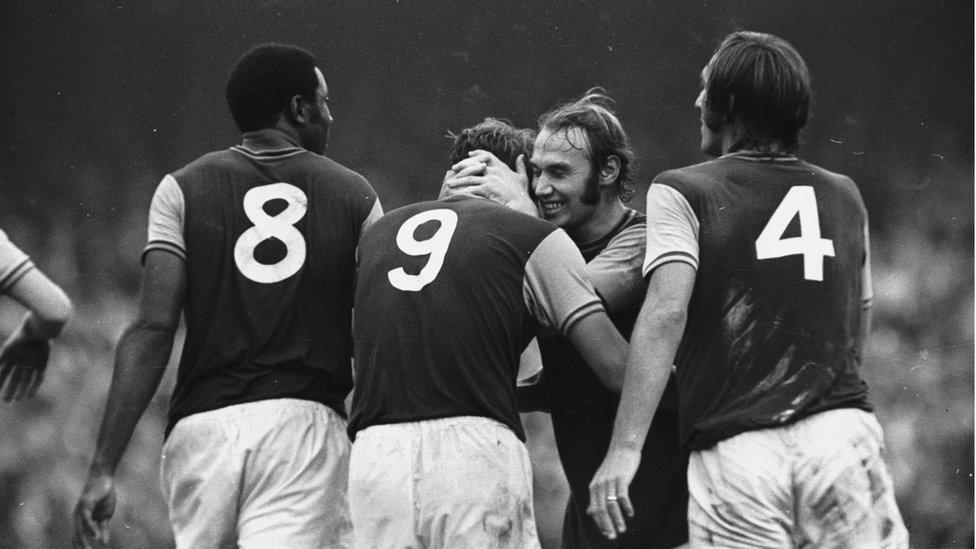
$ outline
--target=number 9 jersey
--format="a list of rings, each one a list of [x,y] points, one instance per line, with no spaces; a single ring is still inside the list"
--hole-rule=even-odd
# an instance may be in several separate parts
[[[387,213],[363,234],[358,251],[359,268],[355,304],[355,363],[356,385],[349,428],[350,435],[371,426],[461,416],[486,416],[507,426],[524,441],[515,400],[515,384],[520,354],[540,328],[566,334],[579,319],[605,309],[584,273],[585,264],[579,251],[564,231],[547,222],[514,211],[483,198],[458,196],[447,199],[410,205]]]
[[[205,155],[163,179],[154,195],[150,213],[149,238],[144,254],[152,250],[165,250],[185,259],[186,289],[184,304],[186,336],[171,405],[167,434],[181,417],[234,404],[277,398],[305,399],[328,405],[345,418],[344,400],[351,388],[351,313],[355,275],[355,251],[362,229],[383,213],[374,191],[364,178],[327,158],[292,145],[269,129],[245,134],[244,145]]]
[[[690,451],[702,450],[741,432],[785,425],[816,413],[839,408],[858,408],[870,411],[865,385],[859,375],[862,309],[871,298],[866,209],[852,180],[789,156],[761,156],[735,152],[709,162],[660,174],[648,189],[648,232],[645,277],[661,264],[672,261],[686,262],[697,270],[685,331],[676,358],[682,441]]]

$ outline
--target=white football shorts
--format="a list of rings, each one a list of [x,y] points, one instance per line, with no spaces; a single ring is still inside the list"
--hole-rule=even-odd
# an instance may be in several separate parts
[[[531,467],[527,449],[508,427],[489,418],[464,416],[414,422],[371,426],[357,434],[350,460],[349,497],[356,548],[538,548],[539,544],[534,518]]]
[[[908,547],[908,535],[896,504],[892,482],[881,456],[883,449],[882,429],[874,415],[863,410],[847,408],[819,413],[782,427],[746,432],[722,441],[708,450],[691,453],[688,472],[689,496],[689,538],[691,547],[800,547],[899,548]]]
[[[350,547],[352,538],[346,493],[350,445],[344,420],[333,410],[319,403],[296,399],[271,399],[229,406],[184,417],[176,424],[163,447],[160,480],[177,547],[193,549],[227,547],[256,548],[279,547],[299,548]]]

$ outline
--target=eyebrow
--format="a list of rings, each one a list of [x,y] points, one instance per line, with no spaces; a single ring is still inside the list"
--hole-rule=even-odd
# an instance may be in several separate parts
[[[567,162],[561,161],[556,161],[554,162],[550,162],[545,165],[545,168],[549,170],[557,169],[568,170],[571,168],[571,164]],[[543,168],[535,163],[530,162],[532,166],[536,168],[541,170]]]

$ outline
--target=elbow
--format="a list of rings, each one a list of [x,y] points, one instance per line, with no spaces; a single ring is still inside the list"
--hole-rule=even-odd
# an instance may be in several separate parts
[[[178,318],[175,322],[169,319],[139,317],[130,326],[129,331],[137,332],[149,337],[158,338],[162,338],[168,340],[172,340],[176,333],[178,325]]]
[[[650,323],[657,328],[658,333],[683,333],[688,317],[688,312],[686,306],[675,304],[665,304],[662,306],[654,309],[651,314]]]

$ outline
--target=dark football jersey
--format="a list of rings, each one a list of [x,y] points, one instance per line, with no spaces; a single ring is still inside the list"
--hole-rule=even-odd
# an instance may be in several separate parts
[[[779,426],[833,408],[854,407],[869,410],[865,385],[859,375],[859,334],[863,300],[871,297],[867,263],[867,214],[859,193],[851,180],[792,157],[760,157],[735,153],[710,162],[663,173],[654,180],[648,194],[648,244],[645,273],[668,261],[685,261],[698,269],[686,329],[676,359],[683,440],[690,450],[699,450],[744,431]]]
[[[539,344],[544,370],[538,390],[549,405],[555,440],[561,463],[570,488],[563,528],[562,547],[675,547],[687,541],[687,519],[686,456],[679,448],[675,380],[669,382],[664,398],[643,446],[640,466],[628,490],[637,514],[628,520],[626,532],[613,541],[607,540],[587,512],[589,501],[589,484],[607,453],[620,397],[604,386],[569,341],[556,335],[539,336]],[[593,283],[617,329],[629,340],[648,286],[641,272],[645,254],[646,216],[634,210],[628,210],[626,215],[616,227],[597,241],[581,245],[580,250],[587,264],[587,276]]]
[[[164,179],[154,199],[147,250],[164,249],[185,258],[186,292],[184,307],[186,336],[170,410],[168,431],[181,417],[233,404],[273,398],[297,398],[321,402],[345,416],[344,400],[351,388],[351,311],[354,287],[355,251],[363,226],[380,212],[375,192],[362,177],[327,158],[290,144],[272,129],[245,135],[244,145],[206,155]]]
[[[544,221],[523,215],[484,199],[464,196],[416,204],[391,211],[364,233],[359,250],[359,267],[355,311],[355,360],[356,386],[349,429],[351,435],[372,425],[467,415],[488,417],[509,426],[520,438],[524,438],[515,403],[515,382],[520,354],[541,325],[565,334],[576,321],[603,308],[584,274],[582,256],[564,231]]]

